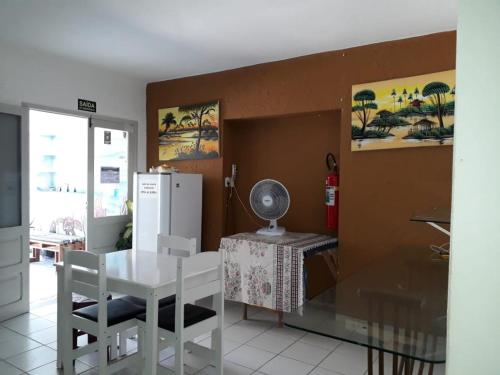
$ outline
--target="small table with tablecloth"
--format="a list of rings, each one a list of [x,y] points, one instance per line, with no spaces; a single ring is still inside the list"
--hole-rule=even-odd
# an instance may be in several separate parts
[[[243,302],[245,306],[244,318],[246,318],[246,305],[252,305],[266,308],[277,311],[279,315],[279,325],[282,325],[283,312],[292,312],[305,302],[305,289],[307,273],[304,269],[304,259],[320,253],[329,260],[331,272],[336,273],[336,256],[337,239],[328,235],[286,232],[283,236],[268,236],[255,233],[240,233],[227,237],[222,238],[220,248],[224,252],[225,272],[225,298],[232,301]]]

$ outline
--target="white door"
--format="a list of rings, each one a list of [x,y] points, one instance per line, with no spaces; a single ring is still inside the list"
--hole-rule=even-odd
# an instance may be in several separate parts
[[[88,200],[87,223],[87,250],[98,253],[114,251],[120,233],[127,223],[131,222],[131,213],[127,211],[126,200],[132,199],[133,187],[133,173],[137,165],[136,159],[137,151],[137,137],[136,124],[131,122],[118,122],[92,118],[89,121],[88,146]]]
[[[29,217],[28,200],[29,196],[28,165],[28,145],[29,145],[26,109],[19,107],[0,104],[0,321],[28,311],[29,307]]]

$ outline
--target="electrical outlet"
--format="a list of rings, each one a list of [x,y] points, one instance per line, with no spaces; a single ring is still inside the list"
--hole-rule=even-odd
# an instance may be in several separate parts
[[[225,177],[224,184],[225,187],[227,188],[231,187],[232,183],[231,177]]]

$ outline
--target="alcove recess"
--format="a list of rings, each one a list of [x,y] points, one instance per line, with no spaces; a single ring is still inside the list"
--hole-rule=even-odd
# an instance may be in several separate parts
[[[289,212],[279,221],[279,225],[286,227],[287,231],[321,233],[336,235],[336,233],[326,229],[325,221],[325,180],[327,173],[325,158],[328,152],[332,152],[339,162],[340,111],[326,111],[254,118],[234,119],[225,119],[223,126],[223,160],[224,176],[231,176],[231,166],[234,162],[238,168],[236,184],[241,199],[257,223],[267,224],[254,216],[249,206],[249,194],[252,187],[257,181],[267,178],[275,179],[283,183],[289,191],[291,200]],[[255,231],[259,227],[247,214],[234,194],[230,206],[225,211],[226,218],[224,231],[226,235],[242,232]],[[308,295],[330,283],[329,272],[320,264],[309,264],[319,277],[308,277]],[[224,197],[226,202],[228,195],[228,188]]]

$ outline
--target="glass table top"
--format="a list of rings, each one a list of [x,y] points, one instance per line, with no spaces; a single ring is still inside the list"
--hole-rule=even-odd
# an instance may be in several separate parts
[[[451,208],[434,208],[424,212],[416,212],[410,219],[410,221],[427,222],[431,222],[443,224],[450,224],[451,218]]]
[[[336,286],[308,301],[294,312],[285,314],[284,321],[287,326],[296,328],[394,354],[426,362],[439,363],[445,362],[448,262],[434,255],[424,247],[416,249],[401,249],[376,261],[354,274],[338,282]]]

